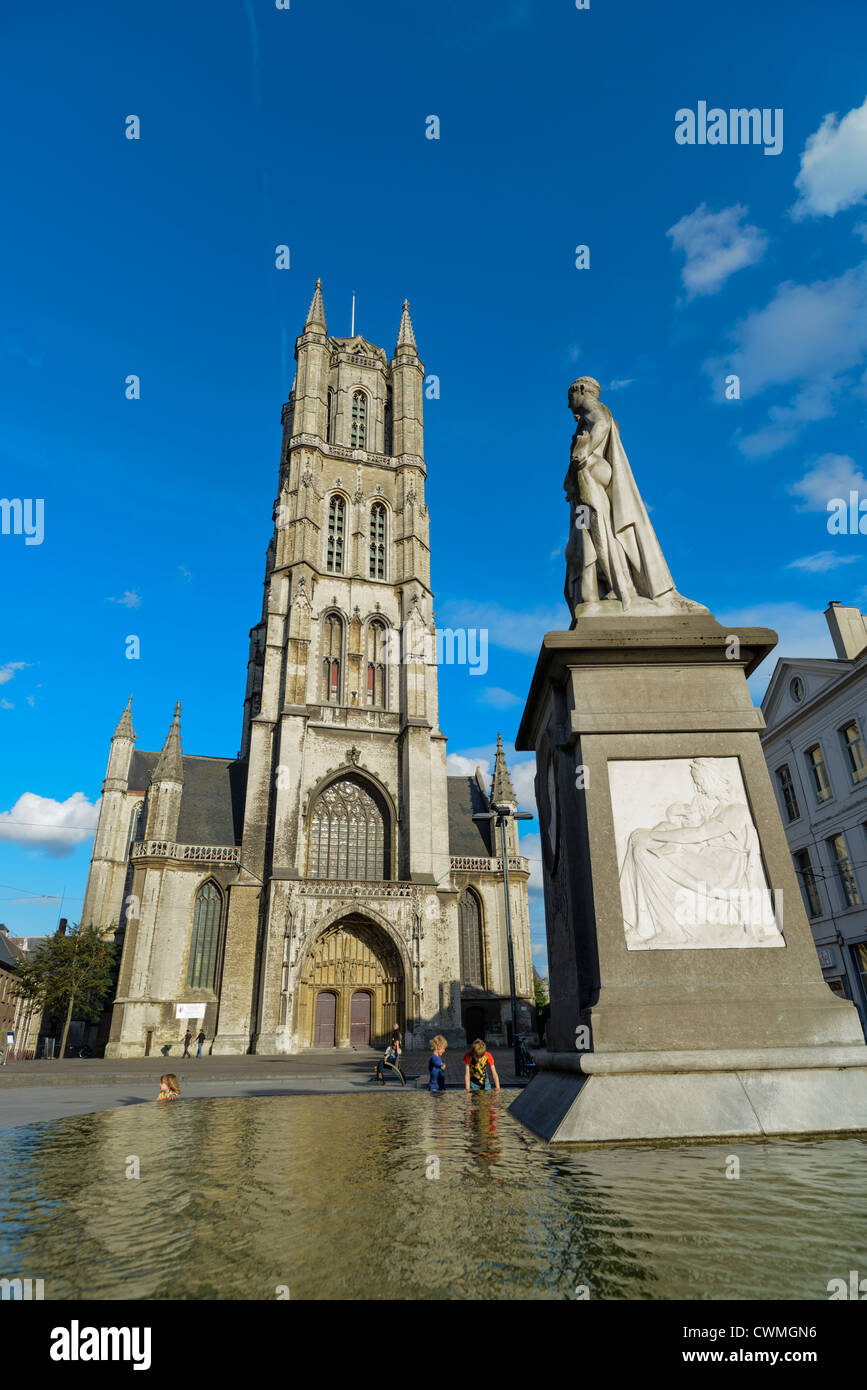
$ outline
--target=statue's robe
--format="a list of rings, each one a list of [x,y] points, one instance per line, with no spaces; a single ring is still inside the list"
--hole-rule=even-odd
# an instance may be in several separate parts
[[[607,491],[611,509],[609,546],[618,542],[629,562],[632,580],[637,594],[649,599],[654,599],[674,589],[673,580],[632,473],[616,421],[610,416],[610,425],[604,440],[594,452],[596,457],[602,456],[611,467],[612,475]],[[573,562],[579,572],[597,563],[597,552],[589,529],[579,531]],[[580,483],[580,472],[573,467],[572,477],[577,481],[580,500],[584,500]],[[609,524],[609,519],[598,516],[599,522]],[[592,455],[587,466],[592,465]]]

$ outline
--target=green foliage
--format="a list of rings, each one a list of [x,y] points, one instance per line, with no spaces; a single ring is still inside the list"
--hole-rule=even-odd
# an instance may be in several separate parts
[[[73,1012],[86,1019],[96,1019],[100,1015],[102,1002],[112,986],[116,947],[103,939],[93,927],[72,926],[65,934],[47,938],[44,947],[29,960],[23,961],[19,967],[14,993],[28,1001],[32,1008],[58,1015],[66,1015],[59,1057],[64,1056],[66,1040]]]
[[[548,1005],[549,1001],[549,997],[546,985],[536,969],[533,966],[533,978],[535,998],[535,1005],[538,1011]]]

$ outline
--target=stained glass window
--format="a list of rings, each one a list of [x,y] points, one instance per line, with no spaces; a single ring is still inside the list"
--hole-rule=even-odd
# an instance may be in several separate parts
[[[309,863],[309,877],[324,879],[381,880],[388,877],[385,824],[385,817],[376,799],[360,782],[348,778],[329,784],[317,799],[311,819]]]
[[[476,894],[469,888],[464,890],[459,900],[459,916],[461,984],[485,988],[481,914],[480,902]]]
[[[357,391],[353,394],[351,425],[351,447],[363,449],[366,447],[366,410],[367,398],[363,391]]]
[[[369,577],[381,580],[385,578],[385,552],[386,510],[384,505],[380,503],[375,503],[371,510],[370,517],[370,534]]]
[[[340,617],[333,613],[327,615],[324,621],[323,646],[323,697],[329,703],[340,703],[340,685],[343,625]]]
[[[327,548],[327,571],[333,573],[343,573],[343,561],[345,526],[345,503],[342,497],[335,495],[330,499],[329,510]]]
[[[215,883],[209,881],[202,885],[196,896],[192,944],[187,983],[189,987],[214,989],[215,985],[222,902],[222,897]]]
[[[387,708],[386,683],[387,668],[386,663],[386,628],[382,621],[375,619],[368,624],[366,641],[367,675],[367,704],[381,708]]]

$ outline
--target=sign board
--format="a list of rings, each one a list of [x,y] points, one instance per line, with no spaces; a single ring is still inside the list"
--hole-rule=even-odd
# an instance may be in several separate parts
[[[6,1031],[6,1042],[7,1046],[13,1045],[15,1036],[13,1031]]]
[[[176,1018],[181,1019],[192,1019],[203,1018],[205,1014],[205,1003],[179,1003],[176,1007]]]

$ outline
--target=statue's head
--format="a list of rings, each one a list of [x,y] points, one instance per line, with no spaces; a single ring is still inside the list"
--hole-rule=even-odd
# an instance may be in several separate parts
[[[599,399],[601,388],[599,382],[590,376],[584,376],[574,380],[569,389],[568,397],[569,407],[574,411],[586,395],[595,400]]]

